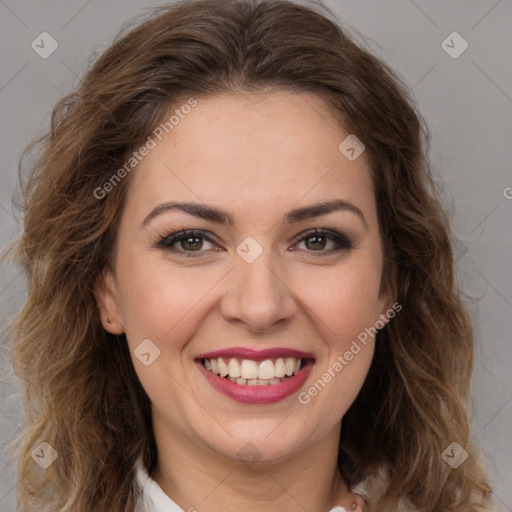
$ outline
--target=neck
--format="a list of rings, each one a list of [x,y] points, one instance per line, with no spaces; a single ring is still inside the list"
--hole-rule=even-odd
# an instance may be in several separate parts
[[[320,441],[295,452],[284,460],[247,463],[220,455],[198,441],[194,442],[187,436],[154,430],[158,453],[158,462],[153,478],[167,495],[186,511],[214,512],[220,510],[227,512],[274,510],[307,510],[311,512],[327,512],[333,507],[340,504],[351,511],[354,499],[337,467],[337,460],[340,423]]]

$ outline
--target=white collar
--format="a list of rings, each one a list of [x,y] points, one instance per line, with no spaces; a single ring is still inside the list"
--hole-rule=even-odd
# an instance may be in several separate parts
[[[142,502],[138,503],[135,512],[184,512],[173,500],[166,495],[157,482],[150,478],[142,462],[142,457],[139,457],[135,465],[137,478],[143,490]]]

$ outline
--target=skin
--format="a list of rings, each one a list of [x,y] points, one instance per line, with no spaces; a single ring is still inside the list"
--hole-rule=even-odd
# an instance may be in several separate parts
[[[97,284],[96,294],[105,329],[116,334],[126,333],[135,370],[152,403],[153,422],[159,460],[154,479],[185,511],[193,507],[199,512],[279,510],[325,512],[337,504],[351,510],[354,499],[336,466],[340,421],[363,385],[373,354],[373,339],[305,406],[294,395],[271,405],[240,404],[218,393],[199,371],[193,359],[202,352],[238,346],[256,349],[275,347],[295,348],[315,354],[315,367],[301,391],[306,390],[346,352],[359,333],[376,322],[394,303],[388,293],[381,292],[383,253],[373,188],[365,152],[352,163],[337,148],[346,136],[330,117],[325,104],[317,95],[273,90],[267,93],[227,95],[198,100],[198,105],[147,155],[134,173],[120,225],[113,266]],[[176,210],[164,212],[142,227],[143,220],[157,205],[170,201],[193,201],[224,209],[234,217],[234,225],[226,226]],[[352,211],[338,211],[289,224],[283,215],[295,208],[341,198],[360,208],[366,223]],[[155,247],[160,239],[182,229],[202,230],[214,241],[194,240],[199,251],[178,240],[173,251]],[[326,228],[346,235],[354,246],[334,253],[336,241],[294,238],[312,228]],[[144,339],[149,339],[161,350],[158,359],[145,367],[133,352]],[[235,250],[247,236],[253,237],[264,251],[253,263],[247,263]],[[252,443],[258,460],[252,465],[242,462],[238,453],[247,443]],[[186,250],[197,257],[186,258]]]

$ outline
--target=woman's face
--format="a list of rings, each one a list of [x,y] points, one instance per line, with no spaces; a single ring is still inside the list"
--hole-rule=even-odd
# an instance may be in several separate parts
[[[97,292],[106,330],[126,334],[135,370],[152,403],[153,423],[158,444],[180,440],[204,453],[208,451],[235,459],[277,460],[320,441],[339,427],[339,422],[356,397],[367,374],[373,353],[373,338],[363,333],[378,322],[393,301],[380,292],[383,257],[375,202],[366,154],[358,155],[340,144],[350,134],[342,133],[330,117],[322,100],[315,95],[276,92],[255,96],[219,96],[199,101],[161,140],[157,140],[134,172],[120,225],[113,269]],[[195,231],[174,239],[169,236],[184,229]],[[229,371],[237,383],[214,373]],[[330,211],[321,205],[336,202],[338,206]],[[187,203],[193,206],[171,207],[171,203]]]

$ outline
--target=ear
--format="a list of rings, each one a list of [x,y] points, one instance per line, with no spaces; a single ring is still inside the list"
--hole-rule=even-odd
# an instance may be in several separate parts
[[[377,312],[377,316],[375,320],[376,324],[381,326],[379,329],[385,325],[402,309],[402,305],[397,302],[398,290],[397,271],[395,265],[388,262],[383,271],[380,285]]]
[[[109,269],[105,269],[96,280],[94,288],[94,293],[98,307],[101,321],[104,328],[107,332],[118,335],[123,334],[124,332],[123,322],[118,300],[114,278],[112,273]]]

